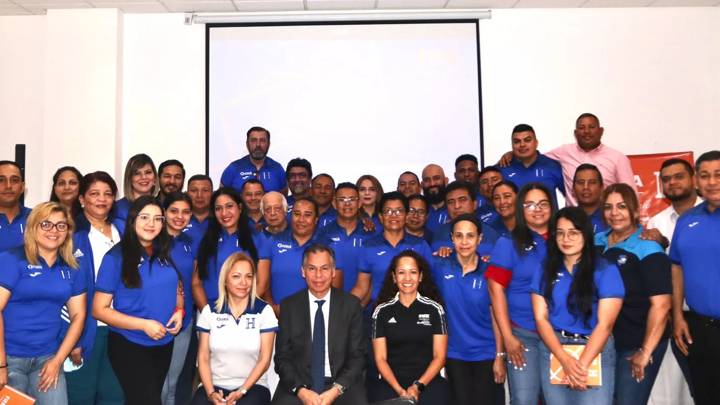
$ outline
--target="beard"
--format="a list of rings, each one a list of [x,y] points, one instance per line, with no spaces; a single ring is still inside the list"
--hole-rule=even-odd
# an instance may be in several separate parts
[[[692,193],[692,189],[688,189],[679,194],[675,195],[667,195],[666,193],[666,197],[669,201],[674,202],[681,201],[690,197]]]
[[[445,186],[432,186],[434,187],[424,188],[423,186],[423,194],[431,205],[436,205],[444,202],[445,196]]]
[[[250,155],[253,160],[261,160],[265,158],[266,156],[266,151],[263,149],[258,147],[253,150]]]

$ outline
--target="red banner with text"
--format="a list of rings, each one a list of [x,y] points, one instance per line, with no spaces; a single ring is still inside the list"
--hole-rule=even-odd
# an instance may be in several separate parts
[[[665,160],[673,158],[679,158],[694,164],[693,152],[672,152],[670,153],[663,153],[640,155],[628,155],[635,177],[635,181],[638,192],[640,207],[640,220],[643,225],[653,216],[667,207],[669,203],[664,197],[662,190],[662,185],[660,179],[660,167]]]

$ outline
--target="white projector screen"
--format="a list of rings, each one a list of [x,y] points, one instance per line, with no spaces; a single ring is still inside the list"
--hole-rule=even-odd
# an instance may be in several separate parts
[[[482,134],[478,31],[477,20],[454,21],[370,22],[298,24],[286,25],[243,25],[207,24],[207,157],[208,173],[218,185],[224,167],[246,154],[245,133],[251,126],[263,126],[271,132],[270,156],[284,166],[294,157],[304,157],[312,163],[314,174],[330,173],[337,183],[345,181],[354,182],[362,174],[372,174],[379,178],[386,191],[394,190],[400,173],[408,169],[418,174],[427,163],[439,163],[451,179],[456,156],[470,152],[482,160]]]

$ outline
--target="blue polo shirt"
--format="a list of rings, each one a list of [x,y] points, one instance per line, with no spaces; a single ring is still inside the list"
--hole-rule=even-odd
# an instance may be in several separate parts
[[[260,220],[256,221],[252,218],[248,216],[248,225],[252,233],[257,233],[262,232],[263,228],[267,226],[265,219],[261,215]]]
[[[67,265],[59,255],[55,263],[50,267],[40,256],[37,265],[30,264],[26,258],[22,248],[16,248],[0,253],[0,262],[2,266],[0,273],[0,286],[8,290],[11,295],[3,311],[5,347],[7,355],[17,357],[37,357],[56,353],[60,343],[58,339],[62,329],[61,309],[71,297],[84,294],[86,290],[85,282],[82,272]]]
[[[670,261],[664,250],[657,242],[639,239],[644,228],[639,228],[626,239],[608,248],[608,237],[611,231],[602,232],[595,235],[595,245],[601,249],[603,257],[612,263],[616,263],[619,268],[625,288],[625,299],[621,310],[613,329],[616,347],[623,350],[627,350],[641,347],[646,330],[648,313],[650,309],[650,297],[658,295],[672,295],[671,266]]]
[[[464,275],[455,253],[446,258],[434,258],[432,274],[434,281],[438,287],[443,298],[449,328],[448,337],[448,358],[465,361],[479,361],[492,360],[497,356],[490,309],[491,304],[484,273],[487,266],[482,260],[478,260],[478,268]]]
[[[550,191],[552,195],[554,205],[557,207],[557,203],[556,190],[565,195],[566,192],[564,184],[561,165],[556,161],[538,152],[537,159],[531,165],[527,167],[520,161],[517,158],[513,157],[509,165],[500,169],[505,180],[512,182],[519,188],[531,182],[538,182],[544,184]]]
[[[125,197],[116,201],[113,206],[113,212],[112,216],[117,219],[124,223],[126,222],[131,204],[133,204]]]
[[[249,253],[240,246],[237,234],[229,234],[223,229],[218,237],[216,254],[208,258],[207,265],[207,276],[202,282],[208,303],[213,307],[219,296],[218,286],[219,276],[222,266],[226,259],[232,254],[236,252],[242,252],[251,257]],[[259,259],[262,245],[260,238],[257,234],[253,234],[252,239]]]
[[[393,257],[405,250],[412,250],[418,253],[426,259],[428,263],[432,263],[432,253],[427,243],[424,239],[405,233],[403,237],[394,248],[385,238],[383,234],[376,235],[366,240],[365,245],[358,264],[358,271],[371,274],[371,302],[375,301],[384,281],[385,276]]]
[[[599,300],[609,298],[623,298],[625,294],[624,284],[617,266],[601,258],[598,258],[593,275],[593,282],[596,292],[592,302],[592,313],[586,324],[582,314],[573,314],[568,307],[567,300],[574,277],[576,266],[571,274],[563,265],[557,272],[557,277],[552,290],[552,303],[548,303],[549,321],[555,330],[564,330],[571,333],[586,335],[590,335],[598,323],[597,313]],[[532,293],[543,296],[545,291],[544,272],[542,268],[535,273],[532,282]],[[639,335],[644,337],[644,332]]]
[[[176,301],[178,281],[178,272],[171,264],[155,259],[151,261],[147,255],[143,254],[138,270],[142,285],[138,288],[127,288],[122,280],[122,260],[121,242],[113,247],[104,257],[101,263],[95,287],[96,291],[113,295],[112,305],[115,310],[132,317],[155,320],[165,326],[170,319],[176,306]],[[170,343],[174,337],[168,333],[161,339],[154,340],[148,336],[141,330],[134,330],[122,329],[110,326],[110,329],[132,342],[142,346],[158,346]]]
[[[171,257],[182,279],[184,295],[184,306],[186,314],[183,320],[183,329],[189,325],[192,320],[193,307],[192,288],[192,275],[194,268],[194,262],[196,258],[196,254],[192,247],[192,242],[188,235],[182,233],[172,239],[171,246]]]
[[[518,252],[516,243],[511,238],[501,237],[497,242],[490,258],[490,266],[485,276],[505,286],[510,320],[515,325],[528,330],[535,330],[536,328],[531,302],[531,283],[535,272],[542,268],[546,255],[546,242],[542,236],[533,232],[533,240],[530,246],[520,247],[522,253]]]
[[[277,304],[281,303],[283,299],[307,287],[305,280],[302,276],[302,258],[305,248],[315,241],[315,235],[303,245],[299,244],[292,235],[292,230],[289,228],[284,231],[273,236],[264,243],[260,255],[260,259],[270,260],[270,286],[273,302]]]
[[[265,192],[274,191],[280,191],[286,187],[286,179],[285,172],[282,166],[271,158],[266,157],[259,171],[251,160],[249,154],[244,157],[234,161],[224,170],[221,176],[221,183],[227,187],[232,187],[240,193],[245,182],[250,179],[254,178],[258,180],[262,183]]]
[[[2,252],[17,247],[23,246],[24,242],[24,231],[27,218],[31,211],[32,210],[26,207],[21,207],[18,215],[14,218],[12,222],[9,222],[5,214],[0,214],[0,252]]]
[[[200,244],[208,228],[209,220],[209,216],[202,221],[200,221],[193,215],[190,220],[190,221],[186,227],[183,231],[184,234],[187,234],[191,241],[191,245],[193,248],[193,250],[197,252]]]
[[[435,252],[442,247],[448,247],[453,248],[453,244],[451,234],[452,233],[451,222],[443,224],[433,235],[431,246],[432,251]],[[482,239],[477,249],[478,255],[483,256],[489,255],[491,254],[495,244],[500,235],[490,226],[482,226]]]
[[[426,227],[428,229],[434,233],[440,226],[446,223],[449,219],[448,213],[446,208],[443,203],[443,207],[437,209],[429,205]]]
[[[710,213],[707,202],[704,202],[689,210],[678,219],[670,247],[670,258],[673,263],[682,266],[686,301],[691,310],[705,316],[720,320],[720,300],[718,296],[718,286],[720,286],[720,208]]]
[[[496,220],[499,216],[491,202],[487,200],[483,195],[477,194],[477,202],[476,215],[478,219],[484,224],[489,224]]]
[[[603,220],[603,212],[602,208],[598,208],[591,216],[590,214],[590,219],[593,229],[593,233],[595,234],[606,231],[608,227]]]
[[[501,217],[499,215],[495,217],[491,221],[487,223],[487,227],[493,229],[499,237],[512,238],[512,230],[508,229]]]
[[[337,212],[334,207],[330,206],[325,212],[321,214],[318,220],[317,228],[320,229],[325,227],[329,224],[337,219]]]
[[[343,271],[343,289],[348,292],[355,286],[357,280],[358,266],[363,247],[366,240],[374,236],[376,232],[369,232],[364,230],[363,223],[359,219],[353,232],[348,236],[345,229],[339,226],[336,221],[331,222],[326,226],[318,231],[317,238],[318,242],[328,245],[334,250],[336,258],[336,267]]]

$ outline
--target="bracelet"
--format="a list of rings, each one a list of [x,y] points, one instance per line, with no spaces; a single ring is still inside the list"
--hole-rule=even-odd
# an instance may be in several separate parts
[[[506,355],[506,353],[504,352],[497,352],[496,355],[496,357],[505,357]]]
[[[185,308],[176,307],[174,311],[173,310],[173,314],[174,314],[179,311],[183,312],[182,313],[182,317],[184,318],[186,314],[185,310],[183,309]]]
[[[248,393],[248,391],[243,385],[238,391],[244,396]]]
[[[648,354],[649,358],[649,364],[653,364],[653,359],[652,354],[642,347],[638,348],[637,351],[641,353]]]

